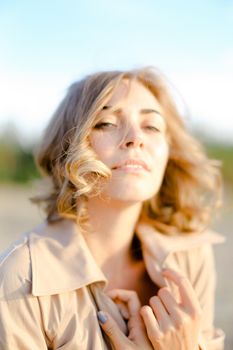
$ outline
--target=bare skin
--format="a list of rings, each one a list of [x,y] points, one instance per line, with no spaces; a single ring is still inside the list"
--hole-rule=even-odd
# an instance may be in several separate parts
[[[120,216],[119,211],[121,210],[113,208],[111,211],[111,207],[104,202],[96,204],[93,200],[89,205],[89,210],[92,224],[95,229],[92,233],[84,236],[92,253],[108,280],[108,284],[105,290],[106,292],[112,289],[118,288],[136,291],[143,305],[147,304],[150,297],[155,294],[157,288],[148,276],[143,259],[139,261],[133,259],[130,250],[134,233],[135,219],[133,220],[134,216],[138,218],[138,212],[141,208],[141,206],[133,206],[127,209],[123,213],[123,208],[121,208],[122,212]],[[126,233],[126,227],[131,234],[117,236],[118,229],[124,225]],[[108,218],[112,223],[111,227],[106,219],[106,212],[108,212]],[[101,215],[103,215],[103,219],[101,221]]]
[[[125,267],[121,274],[120,278],[116,279],[111,279],[105,290],[106,293],[114,289],[134,290],[137,294],[142,305],[146,305],[149,303],[149,299],[153,296],[157,294],[158,288],[150,278],[145,268],[144,261],[136,262],[135,261],[135,265],[127,269]]]

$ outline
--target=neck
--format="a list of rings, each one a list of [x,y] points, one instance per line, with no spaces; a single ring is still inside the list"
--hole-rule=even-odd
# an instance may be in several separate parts
[[[142,203],[125,203],[113,201],[105,201],[97,197],[89,199],[87,206],[88,208],[90,231],[84,234],[84,237],[96,261],[102,270],[108,275],[114,272],[116,268],[119,271],[126,266],[128,266],[133,263],[130,249],[135,230],[135,226],[138,220],[141,211]]]

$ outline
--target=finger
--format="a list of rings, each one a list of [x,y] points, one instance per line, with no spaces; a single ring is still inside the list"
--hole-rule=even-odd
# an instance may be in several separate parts
[[[160,329],[158,322],[155,317],[155,316],[151,307],[147,305],[144,305],[140,310],[140,314],[143,319],[148,337],[153,345],[157,342],[156,341],[162,337],[162,332]]]
[[[127,324],[128,330],[129,331],[128,335],[128,339],[132,340],[135,343],[139,344],[146,336],[146,331],[144,323],[139,313],[138,316],[134,316],[130,318]]]
[[[116,304],[120,312],[124,319],[128,320],[130,318],[129,309],[128,311],[128,306],[123,302],[118,299],[114,299],[114,301]]]
[[[97,316],[101,326],[104,331],[108,336],[116,349],[120,350],[124,350],[130,343],[130,342],[120,329],[114,319],[107,313],[102,311],[97,311]]]
[[[197,297],[193,288],[189,280],[185,277],[179,273],[175,271],[170,269],[167,269],[162,271],[163,276],[169,279],[175,283],[178,286],[180,293],[182,301],[182,305],[186,308],[192,311],[195,309],[199,310],[200,306]]]
[[[178,326],[182,323],[183,311],[180,306],[176,301],[173,296],[172,297],[170,290],[166,287],[162,287],[164,288],[159,289],[158,293],[158,297],[159,297],[170,316],[176,326]]]
[[[126,303],[129,311],[130,316],[134,316],[135,315],[139,312],[141,305],[139,298],[136,292],[131,290],[118,289],[115,289],[108,291],[106,294],[113,299],[118,299]]]
[[[152,296],[154,297],[150,298],[149,302],[152,309],[156,318],[160,328],[163,332],[166,332],[168,330],[172,323],[167,311],[165,307],[162,302],[158,296]]]

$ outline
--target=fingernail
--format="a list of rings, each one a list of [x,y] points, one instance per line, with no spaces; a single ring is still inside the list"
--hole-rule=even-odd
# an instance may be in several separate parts
[[[102,311],[98,311],[97,314],[98,320],[101,321],[99,322],[103,324],[106,323],[107,319],[107,315]]]

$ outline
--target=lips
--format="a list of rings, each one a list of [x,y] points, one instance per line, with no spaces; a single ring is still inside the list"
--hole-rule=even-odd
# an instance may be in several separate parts
[[[139,159],[129,159],[122,161],[112,167],[113,170],[125,167],[131,167],[136,169],[137,168],[142,168],[146,170],[146,171],[150,171],[149,167],[148,166],[143,160]]]

